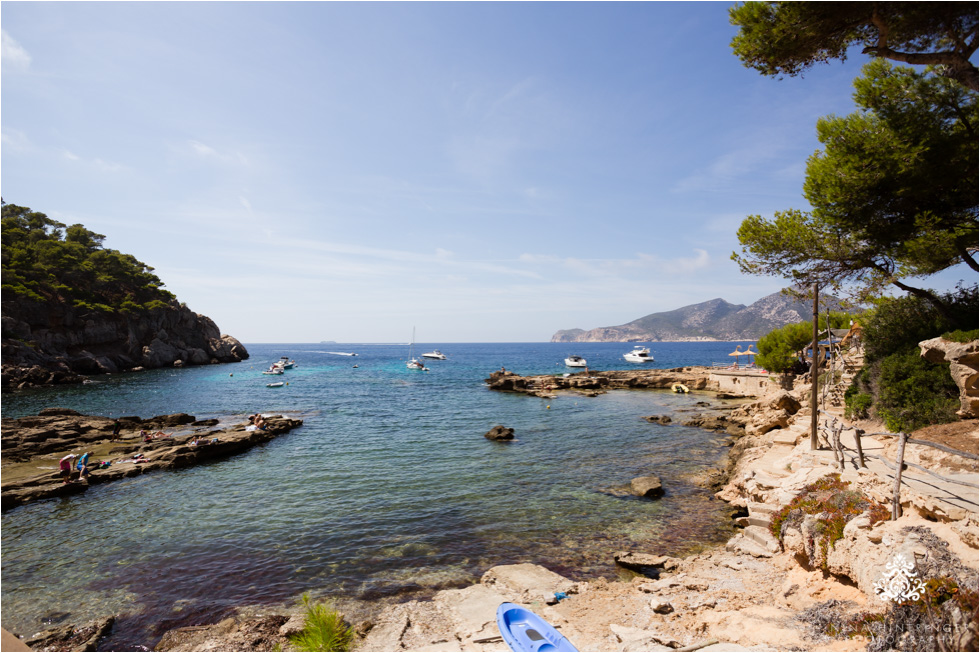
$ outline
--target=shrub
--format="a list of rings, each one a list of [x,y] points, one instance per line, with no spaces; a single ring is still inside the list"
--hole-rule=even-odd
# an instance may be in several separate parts
[[[870,415],[870,410],[873,402],[870,394],[860,392],[857,386],[852,384],[845,392],[845,417],[848,419],[867,419]]]
[[[344,621],[341,615],[328,604],[321,603],[313,604],[308,594],[304,594],[302,598],[306,614],[305,626],[302,631],[290,637],[290,644],[298,650],[312,652],[323,651],[348,651],[353,639],[353,631]]]
[[[950,341],[962,343],[968,343],[978,339],[980,336],[980,332],[977,328],[970,331],[957,330],[943,334],[943,338]]]
[[[806,515],[819,515],[817,530],[822,536],[820,540],[821,564],[826,567],[828,550],[843,536],[843,529],[849,521],[867,511],[872,524],[885,520],[890,513],[886,507],[869,499],[859,492],[848,489],[849,483],[841,480],[839,474],[830,474],[815,482],[804,487],[803,491],[771,518],[769,530],[777,538],[781,538],[785,525],[799,526]]]
[[[876,411],[889,430],[909,432],[928,425],[953,422],[958,419],[956,412],[960,405],[958,388],[952,379],[947,364],[929,362],[920,357],[917,349],[887,356],[872,367],[872,375],[877,377],[873,384],[877,389]]]

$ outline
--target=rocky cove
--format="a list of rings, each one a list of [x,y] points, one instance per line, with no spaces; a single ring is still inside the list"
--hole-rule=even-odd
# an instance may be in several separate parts
[[[624,579],[572,580],[536,564],[504,565],[486,570],[478,585],[440,591],[431,600],[386,604],[384,602],[339,601],[339,606],[359,634],[358,650],[506,650],[492,621],[495,608],[504,599],[527,605],[554,624],[582,650],[676,650],[718,648],[857,650],[869,644],[869,639],[830,640],[826,626],[863,611],[883,613],[890,605],[875,594],[874,585],[893,556],[904,551],[916,561],[924,575],[955,578],[964,591],[976,591],[976,509],[955,509],[920,490],[903,491],[904,516],[899,521],[873,521],[865,516],[849,520],[842,537],[825,550],[808,543],[821,541],[820,525],[812,520],[786,530],[778,539],[769,533],[767,526],[773,514],[822,477],[840,472],[829,451],[809,452],[804,426],[809,423],[808,387],[779,390],[757,399],[716,401],[716,391],[700,390],[695,371],[686,376],[668,370],[656,381],[651,370],[633,373],[632,386],[682,382],[693,390],[685,416],[648,415],[648,420],[663,424],[697,424],[723,432],[732,442],[730,465],[704,481],[738,509],[740,530],[723,549],[706,550],[686,557],[663,557],[658,550],[608,551],[623,570]],[[303,625],[295,607],[245,607],[223,621],[172,630],[159,641],[156,650],[267,650],[285,643]],[[555,387],[541,389],[550,394],[587,395],[611,387],[612,377],[600,372],[582,375],[541,377]],[[875,501],[887,501],[890,484],[868,471],[848,468],[840,477]],[[62,639],[111,628],[111,619],[58,628]],[[975,474],[975,463],[950,457],[931,458],[934,469],[958,466]],[[977,636],[969,618],[956,624],[956,633],[965,638],[954,646],[967,646]],[[58,632],[38,636],[33,645],[57,650]],[[520,391],[521,377],[504,373],[497,378]],[[629,374],[615,382],[630,388]],[[586,377],[610,378],[605,386]]]

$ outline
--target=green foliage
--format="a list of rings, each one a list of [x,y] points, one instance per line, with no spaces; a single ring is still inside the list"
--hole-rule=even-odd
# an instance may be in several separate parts
[[[797,353],[812,343],[813,329],[811,322],[797,322],[774,330],[762,337],[757,344],[760,353],[756,358],[757,364],[770,372],[781,373],[789,371],[801,364],[798,359]],[[830,314],[830,328],[848,328],[852,315],[845,313],[835,312]],[[826,319],[821,318],[819,328],[822,333],[827,328]]]
[[[887,356],[872,367],[872,374],[877,373],[877,400],[875,404],[878,416],[883,419],[888,429],[894,432],[910,432],[928,425],[957,421],[956,411],[959,407],[959,391],[951,377],[948,364],[928,362],[919,355],[918,348]]]
[[[776,538],[781,538],[785,527],[790,525],[799,526],[806,515],[819,515],[817,522],[816,529],[820,535],[821,564],[826,568],[827,552],[843,535],[844,526],[855,517],[867,512],[872,525],[886,519],[890,513],[886,507],[866,497],[859,492],[848,489],[849,483],[841,480],[839,474],[830,474],[815,482],[806,486],[792,501],[771,517],[769,530]]]
[[[868,413],[866,396],[871,396],[873,414],[882,419],[890,430],[910,432],[927,425],[957,421],[956,411],[959,407],[958,390],[950,375],[949,366],[943,363],[931,363],[921,358],[918,343],[945,333],[961,333],[963,338],[975,337],[980,305],[977,286],[941,295],[946,310],[941,314],[933,304],[921,298],[912,296],[884,299],[863,319],[866,366],[844,397],[849,414],[859,417]]]
[[[313,604],[308,594],[304,594],[302,598],[306,614],[305,629],[290,638],[290,644],[298,650],[314,652],[323,651],[348,651],[353,640],[353,631],[344,621],[341,615],[329,605],[321,603]]]
[[[919,64],[947,66],[945,73],[972,89],[977,89],[977,71],[970,60],[976,50],[977,8],[965,3],[905,2],[898,3],[842,2],[745,2],[730,8],[730,22],[740,30],[731,43],[734,52],[746,65],[766,75],[800,75],[815,64],[837,59],[844,61],[851,46],[864,45],[864,54]]]
[[[947,340],[954,342],[967,343],[977,340],[980,335],[980,330],[976,329],[968,331],[960,330],[944,333],[942,337]]]
[[[868,393],[859,392],[858,387],[852,384],[845,392],[845,417],[848,419],[865,419],[870,416],[870,412],[873,402],[872,396]]]
[[[785,277],[800,285],[818,284],[838,292],[847,287],[860,302],[880,296],[889,283],[941,305],[941,300],[929,291],[906,285],[906,279],[928,276],[963,262],[977,270],[977,253],[978,121],[977,96],[948,80],[878,61],[865,66],[863,76],[855,82],[858,111],[843,117],[831,116],[819,120],[816,131],[824,149],[809,158],[803,193],[813,208],[809,213],[791,209],[776,213],[771,220],[757,215],[747,216],[737,232],[742,251],[731,256],[745,273]]]
[[[165,306],[174,296],[162,288],[163,284],[150,268],[132,256],[101,247],[105,236],[93,232],[78,224],[67,226],[29,208],[5,204],[2,209],[2,261],[3,289],[5,298],[10,294],[39,302],[50,301],[64,301],[89,311],[111,313],[122,310],[131,313],[142,313],[149,306]]]

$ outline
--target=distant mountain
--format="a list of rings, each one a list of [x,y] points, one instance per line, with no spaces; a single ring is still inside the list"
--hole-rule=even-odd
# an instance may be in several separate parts
[[[755,340],[772,330],[790,323],[812,320],[812,302],[800,301],[781,293],[775,293],[759,300],[749,306],[732,304],[720,298],[666,312],[651,314],[620,326],[602,327],[589,330],[575,329],[557,331],[551,342],[638,342],[716,340]],[[839,301],[829,297],[833,310],[840,310]],[[821,306],[827,305],[822,299]]]

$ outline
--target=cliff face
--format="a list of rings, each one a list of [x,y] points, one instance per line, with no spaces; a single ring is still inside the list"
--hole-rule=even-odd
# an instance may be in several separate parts
[[[635,342],[721,340],[756,340],[772,330],[790,323],[811,320],[813,305],[776,292],[761,299],[749,306],[731,304],[719,298],[667,312],[651,314],[620,326],[602,327],[590,330],[575,329],[559,331],[552,337],[552,342]],[[839,305],[833,300],[834,307]]]
[[[235,338],[222,334],[212,320],[174,301],[167,306],[138,315],[110,314],[81,309],[59,302],[43,303],[15,296],[2,302],[2,384],[4,388],[79,382],[87,375],[153,368],[241,361],[248,358],[248,352]]]

